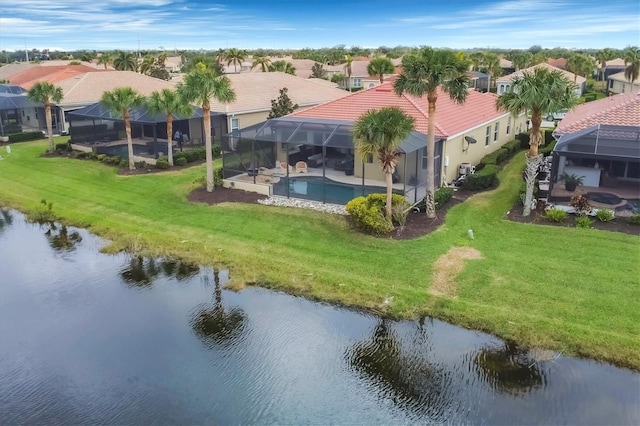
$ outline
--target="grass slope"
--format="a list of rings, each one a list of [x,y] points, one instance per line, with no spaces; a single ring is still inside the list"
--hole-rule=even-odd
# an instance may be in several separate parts
[[[526,345],[547,347],[640,369],[640,248],[638,237],[601,231],[514,223],[503,219],[517,197],[520,174],[525,162],[522,155],[511,161],[500,174],[500,188],[477,195],[450,210],[443,228],[417,240],[401,241],[373,238],[349,230],[343,218],[311,211],[243,204],[210,206],[190,204],[185,198],[204,171],[204,165],[173,173],[119,177],[113,169],[95,162],[39,157],[46,148],[46,142],[15,144],[0,165],[0,204],[25,211],[33,208],[43,199],[53,203],[53,212],[67,223],[82,226],[113,241],[110,251],[142,246],[147,254],[172,256],[202,264],[229,267],[235,284],[251,283],[405,318],[428,314],[465,326],[485,330]],[[457,278],[458,296],[454,298],[429,296],[433,263],[453,246],[469,245],[482,253],[483,259],[466,261],[461,275]],[[467,238],[467,229],[473,229],[476,239]]]

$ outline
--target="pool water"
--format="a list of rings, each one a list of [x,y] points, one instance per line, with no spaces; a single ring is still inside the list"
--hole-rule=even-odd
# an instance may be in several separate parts
[[[296,177],[287,179],[283,178],[273,186],[273,194],[275,195],[292,197],[334,204],[346,205],[351,200],[360,196],[366,196],[373,193],[385,193],[387,188],[380,186],[373,186],[353,185],[341,183],[319,177]]]

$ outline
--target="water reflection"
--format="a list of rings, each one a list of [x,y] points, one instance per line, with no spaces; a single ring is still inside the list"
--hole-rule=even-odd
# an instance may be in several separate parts
[[[6,209],[2,208],[0,208],[0,234],[8,227],[13,223],[13,217],[10,211]]]
[[[227,346],[233,344],[242,334],[245,329],[247,321],[246,315],[242,309],[235,307],[225,309],[222,300],[222,292],[218,270],[213,270],[214,289],[213,305],[203,304],[196,309],[191,321],[191,325],[196,334],[208,347],[223,346]],[[202,278],[206,285],[210,287],[210,276],[205,274]]]
[[[506,342],[498,348],[492,347],[484,348],[478,351],[473,358],[473,362],[479,373],[483,375],[494,389],[503,393],[516,396],[526,394],[536,389],[543,387],[546,381],[545,373],[540,367],[540,357],[536,357],[534,352],[521,348],[512,342]],[[554,353],[547,351],[539,351],[545,360],[553,359],[549,355]]]
[[[44,234],[47,238],[49,244],[55,251],[66,252],[74,251],[82,240],[81,234],[77,231],[69,232],[68,228],[64,225],[61,225],[54,222],[42,223],[41,225],[46,230]]]
[[[131,255],[126,265],[121,268],[120,273],[120,277],[127,285],[135,287],[145,287],[150,286],[157,277],[162,274],[166,277],[173,277],[180,281],[189,279],[199,273],[200,269],[198,265],[173,260],[148,258],[136,255]]]

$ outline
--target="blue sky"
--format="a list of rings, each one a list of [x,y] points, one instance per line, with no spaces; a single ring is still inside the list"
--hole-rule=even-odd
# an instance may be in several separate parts
[[[279,48],[328,47],[338,45],[371,47],[396,45],[462,48],[527,48],[531,46],[579,48],[623,48],[629,45],[640,45],[640,2],[636,0],[556,0],[439,1],[415,0],[357,1],[341,0],[265,0],[259,1],[151,0],[0,0],[0,50],[44,49],[63,50],[89,49],[94,50],[178,49],[259,48]]]

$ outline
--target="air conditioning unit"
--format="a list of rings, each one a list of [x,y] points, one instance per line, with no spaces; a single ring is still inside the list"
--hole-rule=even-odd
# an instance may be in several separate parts
[[[471,174],[475,171],[475,167],[470,164],[472,163],[461,163],[459,167],[459,175],[462,176],[466,176],[467,174]]]

